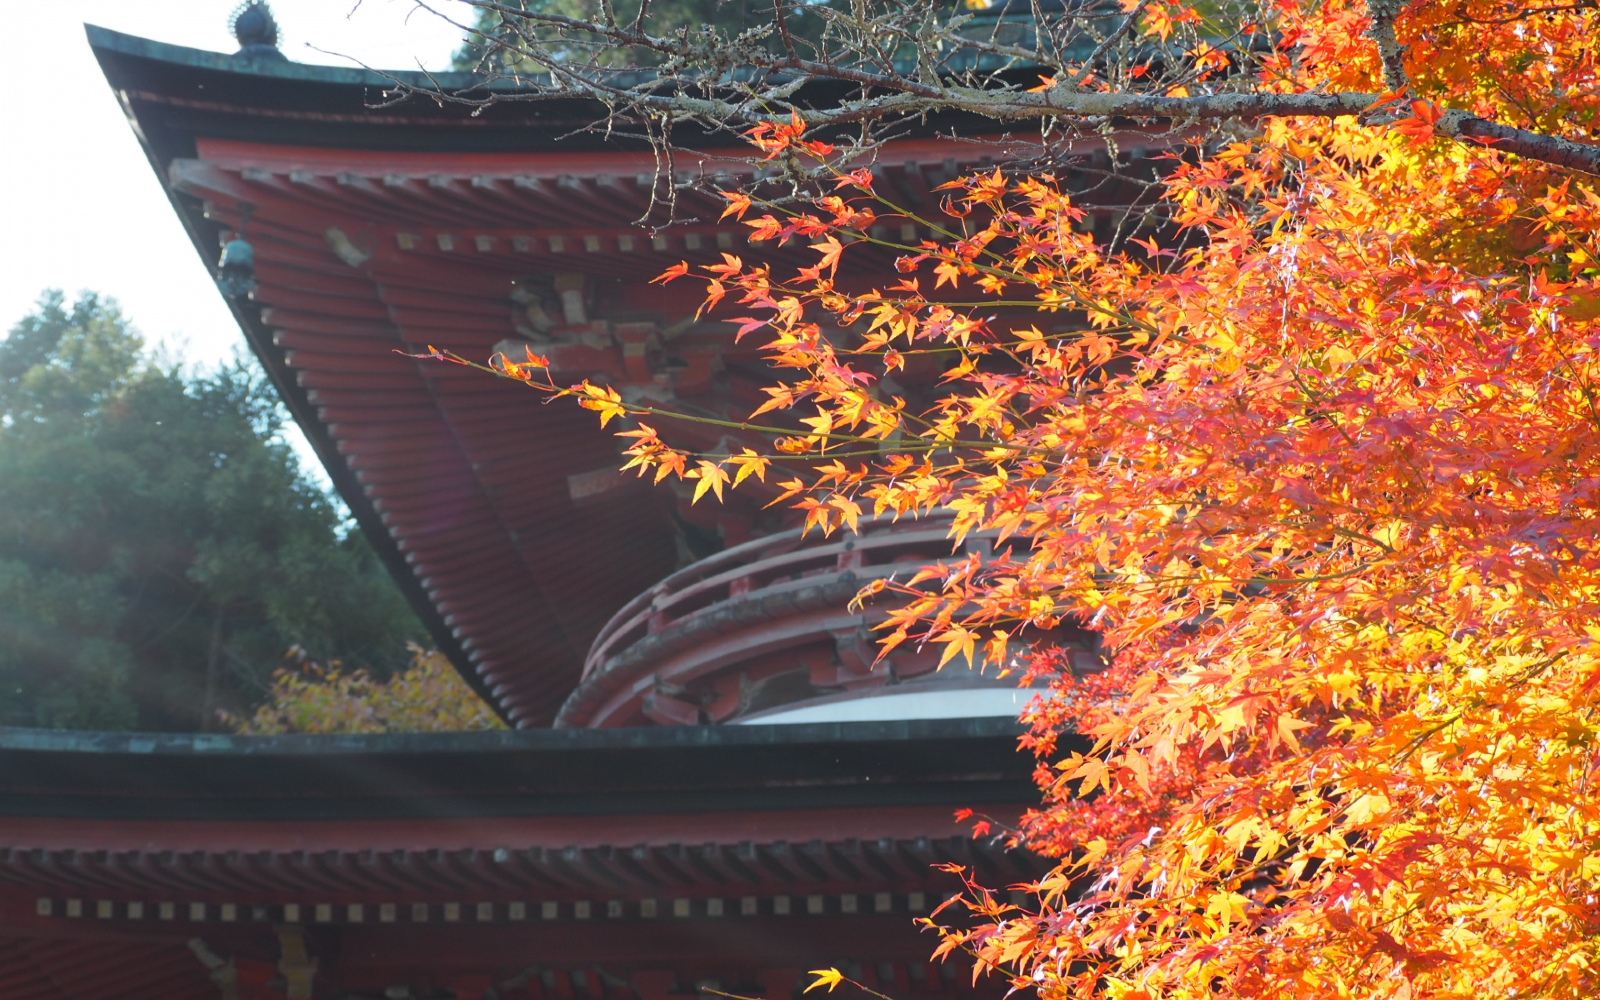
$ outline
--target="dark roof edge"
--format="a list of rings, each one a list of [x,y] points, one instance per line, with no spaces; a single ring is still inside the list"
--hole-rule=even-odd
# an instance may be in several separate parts
[[[384,87],[396,80],[414,88],[456,91],[483,88],[486,84],[484,77],[468,72],[375,71],[363,68],[319,65],[214,52],[164,43],[85,23],[84,28],[91,48],[162,62],[222,72],[240,73],[345,86]]]
[[[170,735],[0,730],[0,817],[31,817],[43,820],[285,821],[426,820],[773,812],[795,814],[821,810],[943,809],[1001,804],[1022,808],[1037,802],[1033,755],[1018,750],[1018,724],[999,718],[782,726],[670,727],[339,736]]]
[[[505,751],[653,750],[673,748],[878,743],[889,741],[989,739],[1022,734],[1022,724],[1009,717],[770,725],[686,726],[595,729],[546,729],[388,734],[246,736],[222,734],[125,733],[0,727],[0,751],[179,757],[293,756],[442,754]]]
[[[511,723],[506,708],[477,670],[387,529],[355,475],[343,459],[325,423],[287,365],[286,352],[273,343],[272,332],[261,319],[260,309],[248,301],[223,297],[251,349],[268,374],[288,410],[322,464],[335,489],[426,630],[435,648],[444,654],[467,683],[504,722]],[[151,41],[85,24],[89,44],[113,88],[120,89],[102,55],[107,51],[234,72],[250,69],[282,76],[282,67],[324,71],[304,78],[339,82],[382,81],[375,73],[235,57]],[[137,137],[175,213],[209,271],[217,249],[215,228],[171,189],[166,170],[167,162],[124,102]]]
[[[335,86],[371,88],[388,88],[397,82],[421,92],[439,91],[450,94],[497,92],[530,94],[529,82],[551,82],[550,74],[522,74],[516,77],[492,77],[468,71],[429,71],[372,69],[359,66],[335,66],[297,62],[290,60],[215,52],[164,43],[85,23],[84,26],[91,48],[154,61],[212,71],[243,74]],[[657,78],[652,70],[609,70],[605,78],[619,86],[630,86]],[[571,100],[571,96],[557,95],[554,99]]]

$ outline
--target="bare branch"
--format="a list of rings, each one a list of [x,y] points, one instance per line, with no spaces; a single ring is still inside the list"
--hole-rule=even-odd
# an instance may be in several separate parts
[[[1036,120],[1100,132],[1120,122],[1183,128],[1194,122],[1250,122],[1273,117],[1356,118],[1365,126],[1386,127],[1398,119],[1392,95],[1410,90],[1393,24],[1406,0],[1369,0],[1370,30],[1391,94],[1278,92],[1266,89],[1257,70],[1261,36],[1215,32],[1162,42],[1133,34],[1149,0],[1123,12],[1091,1],[1046,25],[1039,0],[1030,0],[1033,14],[1002,39],[997,23],[987,39],[971,38],[969,15],[947,16],[930,0],[851,0],[848,8],[819,8],[773,0],[774,23],[730,35],[710,26],[665,37],[650,32],[643,12],[628,26],[618,22],[610,0],[604,0],[600,21],[485,0],[467,0],[516,26],[493,41],[506,52],[546,71],[516,76],[518,85],[464,93],[426,92],[432,99],[477,104],[587,96],[606,105],[609,119],[693,120],[720,129],[798,117],[810,127],[887,127],[934,113],[958,112],[1001,123]],[[1495,122],[1461,110],[1448,110],[1435,126],[1439,135],[1575,170],[1600,174],[1600,146]],[[1017,80],[1030,67],[1044,69],[1046,40],[1055,60],[1081,65],[1075,78],[1041,91]],[[654,66],[626,72],[598,65],[603,50],[635,52],[656,61]],[[1131,46],[1139,69],[1106,67],[1092,89],[1084,89],[1103,58],[1122,43]],[[807,42],[815,57],[804,56],[789,22],[791,16],[823,19],[821,35]],[[1230,66],[1225,72],[1195,61],[1190,53],[1226,46]],[[845,95],[806,101],[807,87],[826,81],[850,86]],[[562,45],[594,54],[580,61],[562,57]],[[1102,36],[1093,27],[1121,14]],[[1189,96],[1164,96],[1181,85]],[[396,81],[399,92],[420,92]],[[868,133],[857,147],[874,142]]]
[[[1082,87],[1085,82],[1094,72],[1093,68],[1100,58],[1108,52],[1112,46],[1125,37],[1148,6],[1151,0],[1140,0],[1137,5],[1102,43],[1101,42],[1085,61],[1082,73],[1071,84],[1072,89],[1076,90]]]

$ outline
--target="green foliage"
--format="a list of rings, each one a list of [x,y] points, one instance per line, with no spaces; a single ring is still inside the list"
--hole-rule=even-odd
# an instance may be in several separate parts
[[[453,731],[504,729],[505,725],[457,673],[442,654],[411,645],[412,664],[386,680],[375,679],[365,670],[346,672],[337,668],[327,669],[305,658],[296,669],[282,669],[274,676],[271,696],[249,719],[229,718],[229,722],[239,733],[260,735]]]
[[[326,662],[338,661],[384,674],[405,663],[407,645],[423,632],[361,534],[345,530],[337,504],[305,476],[281,435],[284,417],[272,388],[247,360],[198,374],[156,362],[113,302],[87,292],[70,305],[54,290],[0,342],[0,723],[56,727],[176,729],[213,728],[219,709],[243,710],[266,695],[286,650],[297,645]]]

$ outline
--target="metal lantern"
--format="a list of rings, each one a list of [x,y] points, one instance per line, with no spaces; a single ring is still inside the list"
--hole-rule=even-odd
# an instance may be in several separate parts
[[[231,298],[243,298],[257,287],[255,272],[253,247],[246,241],[236,238],[225,244],[220,257],[216,281],[223,294]]]

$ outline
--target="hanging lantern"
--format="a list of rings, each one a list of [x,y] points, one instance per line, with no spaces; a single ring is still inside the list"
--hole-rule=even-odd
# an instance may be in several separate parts
[[[219,262],[216,281],[223,294],[230,298],[242,298],[257,287],[255,272],[253,247],[243,239],[235,238],[224,245]]]

